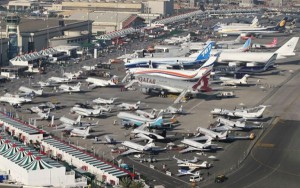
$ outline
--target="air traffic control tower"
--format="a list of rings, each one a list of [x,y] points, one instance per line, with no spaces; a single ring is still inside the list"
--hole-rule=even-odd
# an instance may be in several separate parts
[[[15,14],[9,14],[5,17],[4,21],[5,20],[7,25],[6,28],[6,33],[9,40],[9,47],[8,54],[9,58],[11,58],[15,57],[18,53],[19,52],[18,45],[18,39],[19,27],[20,20],[21,20],[19,16]]]

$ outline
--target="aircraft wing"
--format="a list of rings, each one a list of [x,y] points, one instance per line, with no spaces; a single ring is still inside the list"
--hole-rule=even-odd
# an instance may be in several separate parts
[[[215,131],[220,132],[228,131],[229,130],[240,131],[243,129],[241,128],[236,127],[232,127],[224,125],[223,126],[219,126],[212,129]]]
[[[189,147],[178,152],[181,153],[185,153],[196,150],[198,150],[200,149],[190,146]]]
[[[135,142],[139,141],[148,140],[150,143],[151,141],[152,143],[153,139],[149,137],[149,136],[145,134],[140,133],[135,136],[139,137],[135,139],[132,139],[132,141],[137,141]]]
[[[101,141],[94,141],[93,144],[110,144],[110,143],[104,140],[99,140]]]
[[[56,127],[57,129],[52,130],[54,131],[70,131],[74,129],[74,127],[72,125],[64,123],[65,124],[62,124]]]
[[[185,90],[183,90],[179,96],[178,96],[174,102],[174,104],[177,104],[178,103],[184,98],[188,91],[186,88]]]
[[[20,102],[14,102],[12,101],[8,103],[11,105],[11,106],[23,104]]]
[[[211,140],[211,137],[207,136],[201,136],[199,137],[189,138],[190,140],[197,141],[202,141]]]
[[[103,87],[105,85],[99,84],[94,84],[96,83],[90,85],[87,87],[92,88],[99,87]]]
[[[128,150],[120,154],[122,156],[128,155],[133,153],[137,153],[142,152],[134,149],[128,149]]]

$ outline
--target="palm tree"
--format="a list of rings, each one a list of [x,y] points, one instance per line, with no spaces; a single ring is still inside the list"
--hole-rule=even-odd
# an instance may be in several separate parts
[[[132,181],[131,186],[130,184],[130,188],[144,188],[145,185],[144,184],[142,181]]]
[[[130,186],[132,183],[132,181],[130,177],[125,177],[120,180],[120,184],[122,188],[129,188],[132,186]]]

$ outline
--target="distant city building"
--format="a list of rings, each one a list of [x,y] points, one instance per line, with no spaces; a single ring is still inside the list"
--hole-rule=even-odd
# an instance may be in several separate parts
[[[76,0],[72,0],[74,1],[62,1],[61,3],[57,4],[53,4],[52,9],[55,10],[59,11],[70,10],[82,10],[103,11],[109,11],[128,12],[132,12],[137,13],[141,12],[142,4],[141,6],[141,1],[138,0],[134,1],[129,1],[117,0],[112,2],[108,2],[92,0],[80,0],[82,1]]]
[[[285,2],[286,4],[286,1],[280,0],[269,0],[265,2],[267,3],[266,4],[269,6],[275,6],[276,7],[284,5]]]
[[[92,33],[97,34],[102,33],[106,33],[131,27],[136,28],[134,27],[139,27],[144,25],[144,19],[134,14],[130,13],[119,12],[105,11],[106,12],[101,11],[97,11],[95,12],[90,13],[86,13],[78,12],[73,14],[66,20],[89,20],[93,21],[92,26]]]
[[[173,14],[174,12],[174,0],[157,0],[155,1],[149,1],[143,2],[143,13],[147,13],[160,14],[163,16],[169,16]]]
[[[6,38],[0,37],[0,67],[2,67],[8,65],[8,38]]]
[[[239,4],[240,7],[252,7],[254,4],[253,0],[241,0]]]
[[[39,9],[39,5],[40,3],[36,1],[23,0],[20,0],[16,1],[9,1],[7,8],[8,10],[13,11],[18,11],[16,12],[21,11],[19,12],[30,10],[37,10]]]
[[[82,31],[91,31],[92,22],[87,20],[82,21],[70,20],[48,19],[20,19],[18,24],[10,24],[13,26],[9,26],[9,23],[16,23],[17,17],[13,16],[7,16],[5,19],[8,25],[6,29],[8,37],[10,41],[10,50],[11,54],[27,53],[29,52],[38,51],[50,47],[49,40],[55,37],[61,37],[65,35],[65,32],[72,31],[78,31],[79,33]],[[79,43],[85,39],[87,35],[77,36],[66,35],[65,40],[67,41],[64,43]]]

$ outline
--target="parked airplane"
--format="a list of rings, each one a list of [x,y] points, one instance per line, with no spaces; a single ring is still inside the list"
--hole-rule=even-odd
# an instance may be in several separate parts
[[[38,106],[34,106],[32,107],[29,109],[27,109],[31,112],[29,113],[34,113],[45,112],[44,109],[43,109]],[[49,110],[48,108],[47,112]]]
[[[157,117],[157,113],[156,115],[157,110],[155,109],[153,109],[150,113],[142,110],[137,110],[134,112],[140,116],[147,117],[145,118],[153,119]]]
[[[21,86],[19,89],[20,92],[21,90],[22,94],[22,95],[29,96],[41,96],[43,93],[43,89],[37,90],[32,89],[24,86]]]
[[[88,138],[86,137],[90,136],[90,127],[85,128],[87,129],[83,129],[75,128],[70,132],[70,136],[79,137]]]
[[[80,124],[81,120],[81,116],[80,114],[76,120],[74,120],[70,119],[64,116],[60,117],[60,119],[59,119],[63,124],[72,125],[76,125]]]
[[[229,52],[227,53],[231,52],[229,53],[238,52],[245,52],[250,50],[251,46],[251,38],[250,38],[243,44],[245,45],[236,48],[230,49],[223,49],[225,48],[217,49],[213,49],[211,50],[211,54],[214,55],[220,52]],[[195,57],[199,54],[196,53],[194,53],[189,56],[190,57]],[[220,45],[219,43],[218,45]]]
[[[144,117],[139,116],[135,114],[124,112],[119,112],[117,116],[117,117],[123,121],[123,124],[128,125],[133,125],[140,126],[146,123],[149,123],[149,126],[152,127],[162,127],[164,123],[162,116],[160,116],[155,119],[151,119]]]
[[[254,49],[265,49],[276,48],[277,46],[277,38],[275,37],[271,43],[265,44],[260,44],[256,43],[252,44],[251,48]]]
[[[188,34],[188,35],[184,37],[179,37],[181,36],[177,37],[172,37],[164,40],[163,42],[167,44],[175,45],[179,44],[183,42],[186,42],[190,40],[190,34]]]
[[[175,175],[178,176],[191,175],[195,176],[199,175],[200,177],[200,171],[198,171],[194,173],[193,174],[193,170],[187,169],[179,169],[178,171],[179,173]]]
[[[169,158],[156,158],[151,157],[147,158],[134,158],[132,159],[138,161],[142,163],[147,162],[152,163],[162,161],[167,161],[171,159]]]
[[[183,107],[181,104],[180,108],[176,108],[172,106],[167,107],[169,108],[164,109],[164,111],[162,112],[169,114],[183,114],[184,112]]]
[[[80,77],[83,72],[84,71],[79,71],[75,73],[67,72],[62,75],[65,77],[66,77],[71,80],[73,79],[77,79],[80,78]]]
[[[275,54],[265,63],[247,63],[246,66],[239,66],[235,67],[227,66],[219,66],[214,68],[215,73],[233,74],[236,78],[240,78],[246,74],[254,74],[264,72],[270,69],[275,66],[274,65],[276,60],[277,54]]]
[[[257,119],[263,117],[263,113],[265,110],[267,106],[263,105],[260,105],[260,106],[253,108],[247,109],[243,109],[229,110],[216,108],[211,111],[212,114],[215,115],[220,115],[232,117],[235,117],[247,119]]]
[[[53,81],[49,81],[45,82],[40,81],[38,82],[37,82],[36,86],[39,87],[43,88],[44,87],[55,87],[59,85],[58,83],[54,83]]]
[[[180,141],[184,144],[188,146],[188,148],[182,150],[178,153],[186,153],[192,151],[209,151],[215,149],[216,149],[216,145],[212,144],[210,139],[208,140],[203,144],[191,139],[183,139],[185,140]]]
[[[40,118],[38,119],[43,120],[49,120],[52,116],[50,114],[50,110],[49,108],[48,112],[40,112],[36,113],[38,114]]]
[[[104,138],[104,140],[99,140],[98,136],[97,138],[96,136],[95,139],[93,143],[94,144],[113,144],[113,145],[121,143],[121,142],[116,140],[112,137],[109,135],[105,135]]]
[[[72,86],[64,84],[60,85],[58,88],[60,91],[65,92],[70,92],[68,93],[76,92],[80,92],[81,83],[80,82],[76,84],[78,85],[76,85]]]
[[[110,105],[114,103],[117,98],[103,99],[105,98],[99,98],[95,99],[91,102],[98,104],[105,104]]]
[[[201,135],[199,134],[205,135],[200,137],[194,138],[194,140],[199,140],[197,141],[204,140],[227,140],[228,136],[228,132],[227,131],[220,133],[218,133],[208,129],[200,127],[198,127],[197,130],[197,135]]]
[[[146,130],[147,128],[151,127],[151,124],[148,122],[147,122],[142,125],[136,128],[131,131],[131,136],[132,134],[134,138],[137,138],[137,140],[148,140],[148,142],[153,142],[155,140],[165,140],[166,138],[166,131],[163,132],[162,135]]]
[[[245,121],[241,121],[239,120],[235,121],[227,119],[220,117],[217,120],[218,123],[217,127],[213,128],[212,130],[216,131],[220,132],[218,131],[236,130],[246,130],[262,128],[262,127],[260,124],[259,126],[253,125],[247,125]]]
[[[185,159],[183,160],[176,158],[175,154],[173,157],[173,160],[174,158],[177,162],[177,164],[184,163],[197,163],[199,161],[198,157],[194,157],[193,159],[189,160]]]
[[[68,78],[54,77],[50,77],[49,79],[48,77],[48,82],[53,83],[67,83],[71,81],[72,80]]]
[[[140,105],[140,101],[138,101],[138,102],[134,104],[128,103],[122,103],[116,106],[121,110],[137,110],[138,109]]]
[[[0,102],[3,102],[8,103],[13,106],[19,106],[24,103],[28,103],[32,101],[32,99],[23,97],[21,97],[18,95],[13,95],[8,93],[4,94],[6,95],[0,96]]]
[[[295,52],[294,51],[299,39],[299,37],[293,37],[277,50],[274,52],[247,52],[249,53],[237,52],[234,53],[230,52],[225,52],[221,53],[217,61],[221,63],[228,62],[250,62],[263,63],[267,62],[276,52],[277,56],[276,59],[283,59],[288,57],[289,56],[294,56]]]
[[[185,66],[189,66],[196,65],[205,61],[209,58],[211,49],[213,45],[213,42],[210,42],[202,51],[198,53],[197,57],[181,57],[161,58],[141,58],[133,59],[129,60],[124,64],[126,68],[144,67],[148,67],[157,68],[160,66],[180,67]]]
[[[230,40],[226,41],[222,40],[216,41],[216,45],[219,46],[230,45],[234,45],[242,43],[241,42],[241,36],[239,36],[234,40]]]
[[[178,164],[178,167],[186,167],[192,170],[193,171],[197,169],[207,169],[211,167],[212,165],[206,161],[204,161],[201,163],[200,164],[187,162]]]
[[[257,27],[259,23],[257,22],[259,21],[257,17],[256,17],[252,20],[251,24],[241,23],[231,23],[227,24],[229,23],[224,24],[220,23],[215,24],[212,28],[215,30],[218,30],[220,28],[235,28],[246,27],[250,28],[249,27],[251,28],[253,27],[253,28]]]
[[[63,116],[59,119],[62,123],[63,124],[58,127],[58,128],[62,128],[61,127],[65,129],[66,131],[66,129],[70,130],[71,129],[75,127],[73,126],[84,127],[94,126],[98,125],[98,121],[95,123],[82,122],[81,120],[81,116],[80,114],[76,120],[73,120]]]
[[[248,82],[247,81],[249,76],[250,75],[246,74],[242,77],[244,78],[238,79],[226,77],[219,77],[220,81],[222,82],[221,85],[239,86],[242,85],[248,85]]]
[[[119,155],[125,156],[123,155],[128,155],[134,153],[141,153],[148,152],[155,153],[159,152],[164,151],[167,149],[165,148],[160,148],[154,145],[156,144],[152,143],[149,143],[144,146],[133,142],[128,141],[124,141],[123,143],[122,141],[122,145],[130,149],[127,150]]]
[[[187,48],[191,51],[199,51],[203,50],[203,49],[207,44],[211,42],[213,43],[213,47],[217,48],[220,47],[228,45],[232,46],[233,45],[240,44],[241,42],[241,36],[238,36],[235,40],[223,41],[224,40],[216,41],[211,41],[209,38],[207,42],[190,42],[181,44],[182,49],[183,48]],[[190,57],[196,57],[196,56],[197,53],[189,56]]]
[[[136,80],[132,80],[130,83],[125,86],[125,88],[129,87],[136,83],[139,83],[142,88],[142,92],[147,94],[152,92],[153,91],[157,91],[161,92],[162,95],[166,94],[166,92],[173,93],[180,93],[179,97],[173,103],[177,103],[188,93],[196,94],[202,91],[211,91],[211,90],[208,86],[208,81],[212,68],[213,67],[208,67],[205,71],[200,79],[196,82],[189,82],[181,80],[176,80],[168,78],[164,78],[159,76],[143,75],[138,75],[136,76]],[[211,57],[210,60],[212,60]]]
[[[87,71],[97,70],[95,69],[98,67],[95,66],[84,66],[81,68]]]
[[[211,70],[216,60],[218,55],[216,56],[211,56],[199,69],[192,71],[188,70],[184,70],[166,69],[168,70],[153,68],[133,68],[128,70],[127,73],[127,74],[136,76],[141,75],[148,75],[157,76],[174,79],[181,80],[198,80],[203,74],[207,72],[207,70]]]
[[[93,105],[93,107],[92,108],[96,110],[100,109],[102,112],[111,112],[112,110],[111,106],[109,105],[104,106],[98,105]]]
[[[71,108],[71,110],[70,111],[74,113],[74,112],[84,117],[97,117],[101,115],[102,113],[101,109],[93,110],[95,109],[88,109],[75,106],[76,107]]]
[[[285,31],[285,28],[287,17],[284,17],[276,26],[270,27],[251,27],[251,28],[246,26],[234,27],[228,27],[230,28],[222,27],[217,27],[213,30],[221,34],[232,35],[239,35],[242,33],[255,33],[264,34],[277,33]]]
[[[118,82],[118,78],[117,76],[113,76],[110,80],[106,80],[95,78],[89,77],[86,79],[86,83],[87,81],[90,85],[88,86],[92,88],[96,87],[99,87],[112,86],[117,84]]]

